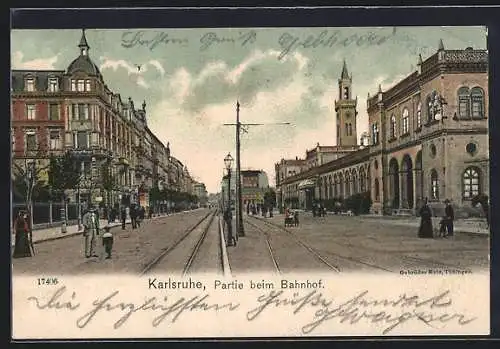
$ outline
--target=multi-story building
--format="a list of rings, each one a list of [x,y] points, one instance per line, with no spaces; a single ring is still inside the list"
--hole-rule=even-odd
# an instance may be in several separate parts
[[[39,167],[47,166],[51,154],[59,155],[67,151],[71,152],[79,158],[81,175],[84,180],[78,191],[72,190],[67,193],[71,200],[96,201],[103,200],[106,204],[139,202],[145,206],[150,206],[146,195],[152,187],[161,184],[163,188],[170,188],[170,180],[172,173],[171,158],[181,166],[174,173],[177,184],[184,180],[184,166],[176,159],[171,157],[169,144],[165,147],[148,127],[145,101],[140,109],[135,107],[132,99],[122,100],[121,96],[109,89],[98,67],[91,59],[89,46],[83,30],[78,46],[79,54],[68,66],[67,70],[12,70],[12,130],[13,161],[22,166],[34,160]],[[111,191],[104,189],[102,171],[109,169],[115,182]],[[186,189],[178,185],[177,190]]]
[[[368,96],[367,104],[370,144],[323,164],[319,164],[289,177],[287,173],[292,164],[289,160],[283,160],[276,165],[278,199],[282,195],[281,205],[291,202],[298,202],[298,206],[309,208],[313,200],[344,198],[356,193],[368,192],[373,202],[372,211],[376,213],[415,213],[424,198],[428,198],[431,206],[439,211],[443,208],[443,199],[449,199],[459,212],[471,211],[471,198],[480,193],[489,193],[488,107],[488,51],[469,48],[458,50],[446,50],[441,40],[437,52],[425,60],[419,55],[417,70],[386,91],[380,85],[375,96]],[[339,81],[339,100],[334,103],[337,114],[337,146],[357,147],[355,135],[356,123],[356,99],[352,99],[352,81],[345,62]]]
[[[192,194],[196,196],[200,205],[206,205],[208,201],[208,193],[206,189],[206,187],[204,183],[196,182],[194,183],[193,184],[193,190]]]
[[[241,170],[242,195],[242,203],[245,208],[249,204],[264,204],[264,195],[266,191],[269,187],[269,183],[267,175],[265,171],[261,170]]]

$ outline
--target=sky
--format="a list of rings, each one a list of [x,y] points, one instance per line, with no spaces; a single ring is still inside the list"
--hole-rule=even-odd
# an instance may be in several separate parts
[[[265,125],[250,126],[241,138],[241,168],[261,169],[267,172],[270,184],[274,185],[274,165],[282,158],[304,157],[306,150],[319,145],[335,145],[336,135],[334,102],[338,95],[338,83],[344,59],[352,78],[353,95],[358,97],[357,140],[368,130],[366,103],[367,95],[377,93],[379,83],[384,91],[416,69],[419,53],[425,59],[436,52],[440,38],[444,43],[445,49],[486,48],[486,29],[482,27],[401,27],[351,28],[292,28],[160,29],[86,30],[90,58],[99,66],[107,86],[125,100],[130,96],[138,106],[145,100],[148,127],[166,144],[170,142],[171,153],[186,165],[193,178],[204,183],[210,193],[219,192],[224,166],[223,159],[229,151],[235,158],[235,128],[222,124],[236,122],[236,100],[240,102],[240,122],[245,123],[261,123]],[[79,54],[78,46],[82,30],[12,30],[11,35],[11,69],[50,69],[65,70]],[[278,125],[285,122],[291,125]]]

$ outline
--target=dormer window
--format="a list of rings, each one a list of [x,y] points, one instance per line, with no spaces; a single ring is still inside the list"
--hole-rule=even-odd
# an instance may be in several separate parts
[[[28,92],[34,92],[35,90],[35,82],[34,78],[30,77],[25,80],[25,90]]]
[[[48,91],[51,92],[58,92],[58,79],[56,78],[49,78],[48,87]]]
[[[90,92],[91,90],[91,80],[87,79],[86,81],[85,79],[85,90],[86,92]]]
[[[81,92],[85,91],[85,81],[82,79],[78,79],[77,82],[77,91]]]

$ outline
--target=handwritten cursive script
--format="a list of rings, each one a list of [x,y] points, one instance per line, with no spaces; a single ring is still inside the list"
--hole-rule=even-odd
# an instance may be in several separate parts
[[[184,312],[201,311],[233,311],[239,308],[239,303],[231,303],[221,304],[207,302],[210,296],[207,294],[199,295],[189,298],[180,297],[171,301],[168,296],[158,299],[152,296],[142,303],[138,304],[116,300],[120,291],[113,291],[112,293],[101,299],[94,300],[90,309],[77,319],[76,325],[80,328],[84,328],[96,318],[97,314],[105,312],[118,311],[120,316],[113,326],[116,329],[126,323],[133,314],[139,311],[150,311],[160,313],[152,320],[152,325],[156,327],[169,317],[172,324],[176,322]],[[66,287],[64,286],[57,290],[45,300],[41,300],[37,297],[32,296],[27,299],[30,301],[34,301],[37,308],[41,310],[56,309],[63,309],[74,311],[80,308],[80,304],[73,304],[72,301],[76,296],[75,292],[72,293],[71,300],[63,300],[66,292]]]
[[[279,37],[278,41],[281,51],[277,60],[281,60],[289,54],[298,48],[316,48],[320,47],[327,48],[331,48],[335,46],[342,46],[346,47],[350,45],[355,45],[360,47],[365,46],[380,45],[385,42],[394,35],[379,35],[373,32],[368,33],[363,35],[353,34],[346,36],[339,30],[331,31],[325,30],[316,35],[309,35],[305,38],[285,32]]]
[[[265,310],[271,307],[289,307],[294,310],[292,312],[295,316],[308,307],[315,308],[314,319],[302,327],[302,333],[307,334],[312,332],[322,324],[333,319],[337,319],[342,323],[356,324],[365,319],[375,323],[386,324],[382,334],[387,334],[402,324],[410,320],[418,320],[432,327],[454,320],[460,325],[465,325],[477,319],[468,317],[464,314],[447,312],[446,308],[450,307],[452,303],[449,290],[428,298],[422,298],[417,295],[410,296],[403,294],[396,299],[370,299],[367,289],[346,301],[335,305],[332,299],[328,299],[321,293],[315,290],[303,296],[295,292],[292,297],[287,297],[283,291],[274,291],[261,295],[257,300],[258,306],[247,312],[247,320],[252,321],[259,317]]]
[[[255,43],[257,37],[257,33],[253,30],[241,32],[236,36],[220,36],[214,32],[208,32],[203,35],[200,39],[200,51],[206,50],[210,47],[226,43],[236,44],[243,47],[249,44]]]
[[[167,33],[159,31],[143,31],[127,31],[122,34],[122,40],[121,45],[126,48],[130,48],[138,46],[144,46],[148,48],[152,51],[161,44],[166,45],[171,44],[183,46],[189,43],[186,38],[173,38]]]
[[[251,308],[245,308],[247,322],[255,321],[267,313],[267,319],[277,316],[271,309],[290,309],[292,315],[300,316],[300,320],[309,317],[312,309],[313,315],[302,327],[302,334],[309,334],[329,321],[336,320],[340,323],[354,325],[363,321],[383,327],[382,334],[388,334],[399,326],[410,321],[419,321],[432,328],[440,328],[452,321],[463,327],[477,319],[451,310],[452,300],[449,290],[427,297],[416,295],[402,294],[394,298],[372,298],[367,289],[346,300],[338,300],[327,297],[316,289],[304,294],[282,290],[272,290],[259,296]],[[76,324],[77,328],[85,328],[100,315],[107,313],[117,313],[117,318],[113,325],[114,330],[120,328],[137,312],[150,312],[154,315],[151,326],[156,327],[168,319],[173,324],[184,314],[190,312],[233,312],[242,308],[239,302],[229,302],[222,304],[210,301],[210,295],[205,293],[190,297],[150,297],[139,303],[130,302],[119,299],[120,293],[117,289],[104,297],[95,299],[88,308],[78,302],[76,292],[70,292],[63,286],[43,297],[30,296],[27,301],[33,302],[36,308],[41,311],[65,311],[76,312],[77,317]]]

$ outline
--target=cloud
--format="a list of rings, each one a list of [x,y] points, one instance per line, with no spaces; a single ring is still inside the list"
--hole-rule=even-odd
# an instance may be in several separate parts
[[[143,64],[132,63],[122,59],[116,60],[103,56],[99,58],[101,62],[100,68],[101,72],[107,70],[111,70],[115,73],[120,74],[124,71],[131,81],[136,85],[146,89],[150,89],[150,83],[147,82],[146,75],[150,78],[149,80],[156,78],[155,69],[162,77],[165,73],[165,70],[162,65],[158,60],[151,60]],[[151,67],[155,68],[152,70],[149,68]]]
[[[137,77],[137,84],[142,87],[148,89],[150,86],[145,80],[142,76],[138,76],[140,77]]]
[[[292,76],[301,71],[308,59],[298,53],[280,61],[276,60],[280,52],[273,50],[262,51],[256,50],[232,68],[225,62],[220,60],[207,63],[196,75],[190,72],[184,67],[179,68],[173,75],[170,85],[170,94],[175,94],[181,107],[187,112],[195,113],[210,105],[232,101],[238,99],[244,105],[251,105],[258,94],[264,91],[273,91],[291,82]]]
[[[20,51],[15,51],[11,56],[11,63],[12,69],[22,69],[45,70],[51,70],[55,69],[55,65],[58,60],[59,56],[60,55],[56,55],[48,58],[39,58],[27,61],[23,61],[24,54]]]
[[[277,61],[278,51],[255,51],[232,67],[222,60],[209,62],[197,72],[190,71],[185,67],[179,68],[170,76],[161,100],[150,108],[148,124],[164,142],[170,142],[172,153],[180,159],[185,159],[191,173],[202,178],[210,191],[216,191],[220,183],[223,157],[230,151],[234,154],[234,127],[222,125],[234,121],[236,113],[235,108],[236,99],[240,98],[241,106],[240,115],[242,122],[262,123],[262,126],[252,126],[242,136],[242,166],[264,169],[272,183],[274,164],[284,154],[293,149],[293,156],[302,154],[305,148],[311,148],[318,142],[325,144],[333,144],[334,138],[331,131],[334,127],[334,118],[331,110],[327,105],[331,102],[333,89],[327,83],[320,86],[303,75],[310,61],[298,52],[281,61]],[[262,84],[262,79],[273,79],[269,84]],[[291,126],[274,124],[281,122],[291,122]],[[317,126],[321,123],[319,133]]]

